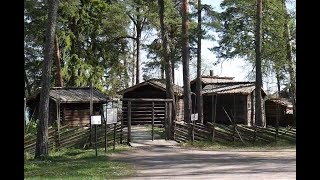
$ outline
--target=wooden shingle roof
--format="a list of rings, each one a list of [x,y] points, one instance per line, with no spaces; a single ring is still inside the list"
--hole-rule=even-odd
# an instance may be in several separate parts
[[[50,98],[54,99],[55,100],[60,99],[60,102],[63,103],[86,103],[90,102],[90,87],[69,87],[65,88],[52,88],[50,91]],[[101,92],[93,88],[92,99],[94,103],[102,103],[106,102],[109,98]]]
[[[253,82],[224,82],[226,83],[221,83],[209,84],[204,87],[202,91],[204,95],[219,94],[242,94],[247,95],[251,93],[255,88],[255,83]],[[267,95],[266,94],[262,89],[263,95]]]
[[[217,83],[232,82],[236,82],[232,79],[234,79],[234,77],[228,77],[212,76],[201,76],[202,83],[206,85],[208,84]],[[192,84],[196,83],[196,78],[194,79],[189,83]]]
[[[145,81],[130,87],[117,92],[120,94],[124,94],[124,93],[132,91],[137,88],[140,87],[147,85],[150,85],[157,88],[161,89],[162,91],[166,91],[166,83],[165,79],[152,79]],[[183,93],[183,88],[175,84],[173,84],[173,90],[175,94],[181,96]]]

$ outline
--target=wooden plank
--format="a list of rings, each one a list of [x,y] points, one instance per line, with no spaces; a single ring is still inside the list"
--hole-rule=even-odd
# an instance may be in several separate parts
[[[147,98],[122,98],[119,100],[124,101],[133,102],[146,101],[153,102],[151,101],[158,102],[173,102],[173,100],[171,99],[153,99],[149,98],[151,99]]]

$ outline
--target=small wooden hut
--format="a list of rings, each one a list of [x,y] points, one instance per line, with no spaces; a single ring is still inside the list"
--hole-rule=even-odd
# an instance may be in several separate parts
[[[145,81],[118,92],[118,94],[121,94],[123,98],[148,99],[166,99],[166,83],[164,79],[152,79]],[[152,106],[151,102],[132,102],[131,105],[131,124],[150,124],[152,120],[151,117],[151,112]],[[183,89],[179,86],[174,84],[173,87],[175,97],[176,109],[176,120],[183,120],[183,98],[182,100]],[[155,118],[154,120],[155,124],[164,124],[165,114],[165,102],[155,102]],[[122,105],[123,107],[123,117],[125,123],[127,120],[127,103],[125,100]]]
[[[293,116],[293,106],[291,102],[287,99],[283,98],[270,98],[265,101],[266,121],[267,125],[274,126],[275,128],[277,120],[277,116],[278,116],[279,126],[285,127],[288,126],[292,126],[294,125]]]
[[[232,120],[238,124],[242,124],[251,125],[256,124],[254,119],[255,115],[255,102],[254,98],[255,94],[255,82],[220,82],[218,83],[208,84],[204,87],[202,91],[203,97],[203,107],[204,123],[209,122],[213,122],[227,124],[231,124]],[[264,101],[266,94],[261,88],[262,96],[262,126],[266,126],[265,119],[265,114]],[[231,121],[229,120],[229,116],[231,119]]]
[[[90,87],[68,87],[60,88],[62,87],[50,88],[49,99],[49,124],[54,123],[59,118],[62,125],[79,126],[84,126],[90,124]],[[93,89],[92,93],[93,111],[93,115],[101,115],[103,111],[102,108],[103,104],[107,102],[108,98],[101,92],[94,88]],[[27,106],[31,108],[31,112],[34,112],[34,117],[38,118],[38,110],[40,98],[40,92],[34,97],[27,100]]]

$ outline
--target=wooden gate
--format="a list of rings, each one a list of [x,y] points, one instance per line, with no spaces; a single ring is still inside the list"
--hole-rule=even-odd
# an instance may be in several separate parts
[[[166,139],[171,139],[173,136],[172,110],[172,106],[173,100],[171,99],[158,99],[136,98],[123,98],[119,100],[123,101],[122,102],[122,118],[123,122],[121,123],[123,127],[127,125],[128,129],[127,142],[130,143],[131,141],[131,125],[142,124],[152,124],[152,140],[154,140],[154,125],[156,124],[165,126]]]

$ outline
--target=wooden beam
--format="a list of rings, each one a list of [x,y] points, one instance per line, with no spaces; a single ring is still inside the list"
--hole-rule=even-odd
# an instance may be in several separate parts
[[[128,120],[127,124],[128,128],[127,143],[129,144],[131,141],[131,101],[128,101]]]
[[[154,102],[152,102],[152,142],[154,139]]]
[[[157,99],[141,98],[122,98],[119,100],[124,101],[137,102],[141,101],[140,102],[146,101],[150,101],[153,102],[151,101],[158,102],[173,102],[173,99]]]

